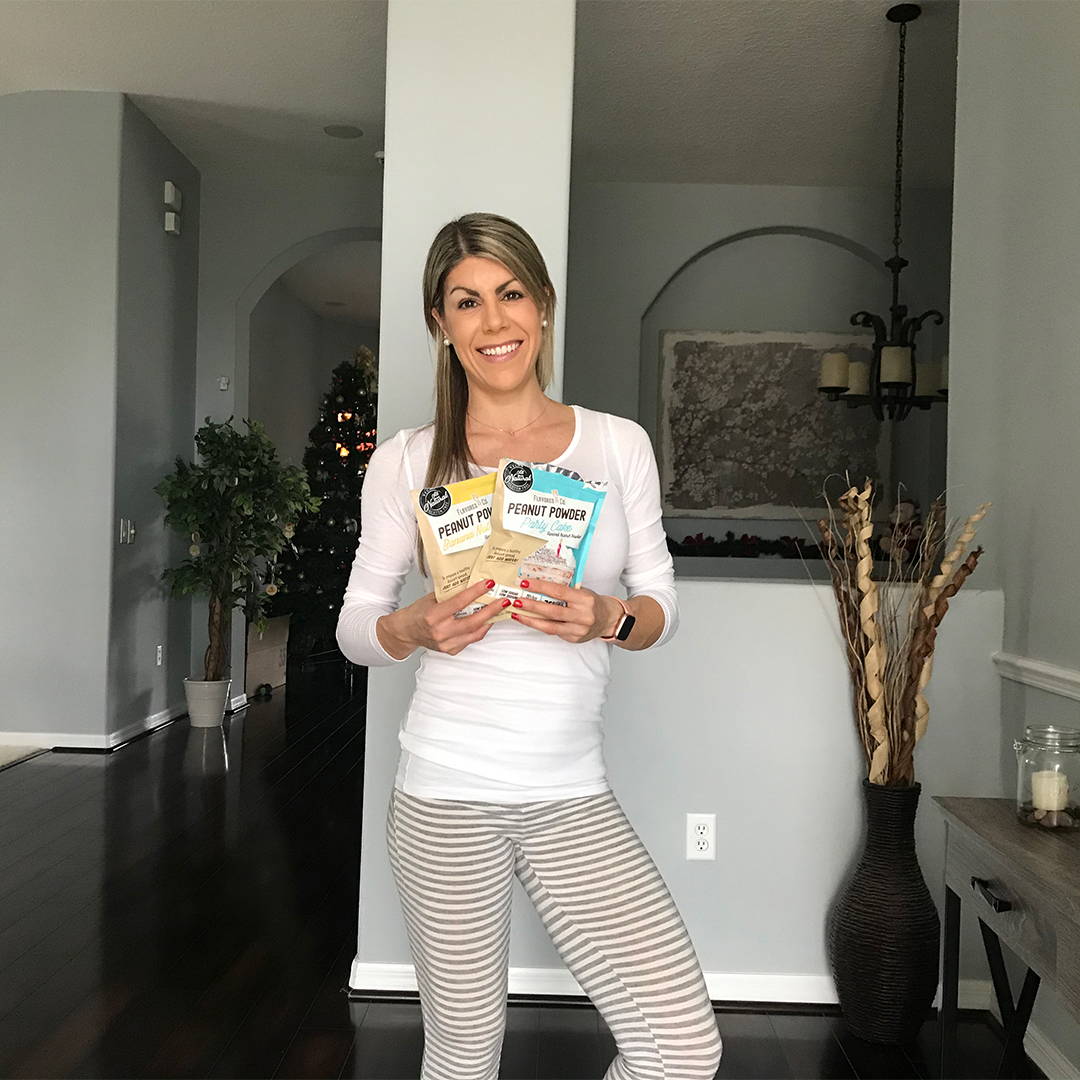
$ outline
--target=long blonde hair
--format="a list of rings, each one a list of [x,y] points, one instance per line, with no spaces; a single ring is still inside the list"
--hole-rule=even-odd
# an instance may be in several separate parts
[[[518,223],[497,214],[474,212],[444,224],[432,242],[425,263],[422,285],[424,318],[428,329],[436,341],[435,418],[427,427],[434,427],[434,436],[424,484],[428,488],[468,478],[469,455],[466,434],[466,413],[469,394],[467,377],[452,345],[443,344],[443,333],[431,310],[435,308],[445,320],[445,282],[451,270],[467,256],[487,257],[502,263],[518,279],[540,309],[541,319],[548,319],[548,328],[541,331],[540,345],[535,362],[535,375],[542,392],[550,384],[554,373],[553,330],[556,295],[543,257],[529,234]],[[421,572],[428,574],[419,536],[416,553]]]

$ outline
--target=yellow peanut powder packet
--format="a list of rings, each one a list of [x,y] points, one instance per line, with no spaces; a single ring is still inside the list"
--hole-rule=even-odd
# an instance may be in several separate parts
[[[443,601],[466,586],[478,554],[490,535],[493,493],[495,489],[496,473],[490,473],[441,486],[417,489],[411,492],[414,509],[437,600]],[[484,604],[474,603],[454,614],[460,616],[471,614],[480,609]]]

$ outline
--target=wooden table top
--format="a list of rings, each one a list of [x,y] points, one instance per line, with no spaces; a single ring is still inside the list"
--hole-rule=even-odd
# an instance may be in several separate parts
[[[1080,830],[1046,829],[1021,824],[1017,819],[1015,799],[1001,798],[955,797],[934,796],[933,801],[942,809],[947,821],[964,829],[1008,859],[1030,880],[1036,881],[1047,899],[1067,918],[1080,923]]]

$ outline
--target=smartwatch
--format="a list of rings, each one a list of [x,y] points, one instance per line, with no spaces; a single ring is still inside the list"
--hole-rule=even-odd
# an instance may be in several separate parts
[[[613,633],[609,635],[602,635],[600,639],[606,641],[626,641],[637,620],[625,602],[619,598],[614,597],[623,608],[623,613],[617,622]]]

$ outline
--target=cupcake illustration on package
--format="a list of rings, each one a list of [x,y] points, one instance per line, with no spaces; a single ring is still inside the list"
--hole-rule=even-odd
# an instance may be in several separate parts
[[[564,602],[520,586],[520,580],[543,580],[573,587],[579,586],[606,490],[606,483],[583,480],[546,465],[504,457],[495,476],[490,533],[470,574],[469,583],[492,578],[497,585],[477,601],[482,604],[501,597],[522,597],[565,606]],[[510,618],[505,611],[491,621]]]
[[[413,505],[437,601],[443,601],[463,588],[470,582],[470,574],[480,550],[490,535],[493,497],[497,473],[491,473],[442,486],[418,489],[411,492]],[[480,609],[482,603],[474,603],[455,613],[458,617],[471,614]]]

